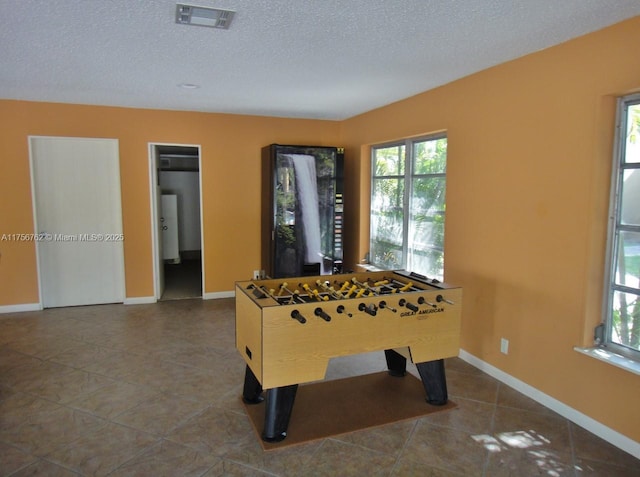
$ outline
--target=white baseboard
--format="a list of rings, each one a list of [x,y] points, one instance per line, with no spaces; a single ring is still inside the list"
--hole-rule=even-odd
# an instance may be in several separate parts
[[[227,291],[225,292],[212,292],[203,294],[203,300],[215,299],[230,298],[234,298],[235,296],[235,291]]]
[[[0,314],[34,311],[41,311],[43,308],[40,303],[30,303],[24,304],[6,305],[0,306]],[[149,304],[157,303],[158,300],[152,296],[146,296],[144,297],[135,297],[125,298],[123,303],[126,305]],[[235,298],[235,291],[228,291],[226,292],[216,292],[204,294],[202,298],[205,300],[227,298]]]
[[[20,312],[35,311],[39,311],[43,309],[40,303],[32,303],[28,304],[24,304],[8,305],[0,306],[0,314]]]
[[[460,348],[459,357],[468,363],[504,383],[559,414],[594,434],[637,458],[640,458],[640,443],[635,441],[552,397],[510,375],[488,363],[483,361]]]
[[[157,302],[156,298],[152,296],[148,296],[146,297],[137,297],[125,298],[125,299],[123,303],[126,305],[147,304],[152,304]]]

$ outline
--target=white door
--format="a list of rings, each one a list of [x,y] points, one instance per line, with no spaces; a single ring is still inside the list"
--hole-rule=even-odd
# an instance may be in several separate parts
[[[123,239],[118,144],[117,140],[51,137],[31,137],[30,146],[36,230],[39,238],[37,246],[41,300],[43,308],[121,302],[125,296]]]
[[[162,242],[163,260],[167,260],[176,263],[180,263],[179,246],[178,216],[177,195],[173,194],[163,194],[161,197],[161,216],[160,220],[162,227]]]

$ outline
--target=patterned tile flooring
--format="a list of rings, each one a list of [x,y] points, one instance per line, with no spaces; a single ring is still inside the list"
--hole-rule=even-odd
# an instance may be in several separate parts
[[[456,409],[423,418],[343,435],[277,451],[263,452],[240,401],[245,364],[234,348],[234,299],[208,300],[165,301],[154,305],[99,305],[0,315],[0,476],[9,476],[257,476],[561,476],[640,476],[640,461],[476,369],[457,358],[446,360],[449,395],[459,405]],[[327,380],[386,369],[382,352],[337,359],[330,363]]]

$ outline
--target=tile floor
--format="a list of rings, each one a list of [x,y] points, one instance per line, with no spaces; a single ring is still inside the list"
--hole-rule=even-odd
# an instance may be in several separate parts
[[[234,347],[234,299],[165,301],[154,305],[102,305],[0,315],[0,476],[69,476],[80,475],[139,476],[494,476],[564,475],[640,476],[640,461],[456,358],[446,360],[449,394],[459,408],[423,418],[335,437],[279,451],[263,452],[240,402],[244,364]],[[330,363],[328,379],[386,369],[382,353],[337,359]]]

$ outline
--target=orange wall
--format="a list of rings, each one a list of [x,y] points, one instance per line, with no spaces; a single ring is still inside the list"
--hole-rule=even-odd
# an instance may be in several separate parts
[[[573,346],[592,344],[592,330],[600,319],[608,195],[616,96],[640,89],[640,61],[631,46],[640,44],[640,16],[607,29],[479,73],[428,92],[342,122],[341,141],[351,156],[351,187],[357,190],[359,206],[348,223],[346,248],[354,252],[353,260],[361,259],[367,251],[369,179],[369,144],[444,130],[448,133],[448,162],[445,279],[464,288],[462,349],[637,441],[640,441],[639,376],[574,352]],[[500,337],[510,340],[509,355],[499,353]]]
[[[154,296],[151,242],[148,142],[201,144],[206,293],[232,291],[236,280],[247,279],[260,264],[260,148],[269,143],[335,145],[340,124],[329,121],[299,120],[247,116],[102,107],[9,101],[0,101],[0,142],[2,149],[0,160],[0,236],[5,233],[33,233],[33,225],[28,150],[28,135],[115,138],[119,140],[123,214],[126,292],[128,298]],[[35,303],[39,301],[34,243],[2,241],[0,245],[0,305]]]

